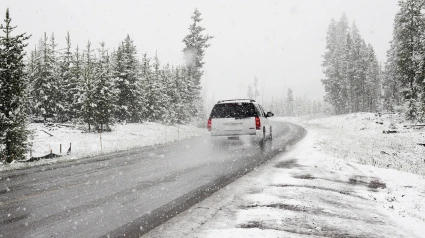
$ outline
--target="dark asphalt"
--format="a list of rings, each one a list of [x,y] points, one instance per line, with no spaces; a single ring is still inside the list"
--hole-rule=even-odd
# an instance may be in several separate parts
[[[0,172],[0,237],[138,237],[193,205],[283,151],[287,145],[295,143],[304,136],[306,130],[293,124],[280,122],[272,122],[274,139],[262,147],[245,145],[238,141],[213,147],[208,135],[157,147],[149,147],[83,159],[75,161],[9,172]]]

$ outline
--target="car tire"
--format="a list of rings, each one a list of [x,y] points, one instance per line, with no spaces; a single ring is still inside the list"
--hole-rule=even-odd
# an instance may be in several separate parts
[[[272,130],[272,126],[270,126],[270,132],[269,139],[272,140],[273,140]]]
[[[267,138],[266,137],[265,128],[263,128],[262,138],[260,139],[259,143],[260,147],[262,147],[266,141]]]

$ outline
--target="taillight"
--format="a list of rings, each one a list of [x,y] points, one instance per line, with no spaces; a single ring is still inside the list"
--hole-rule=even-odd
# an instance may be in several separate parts
[[[211,131],[212,120],[210,119],[208,119],[207,127],[208,131]]]
[[[259,117],[255,117],[255,119],[256,129],[259,130],[261,129],[261,125],[260,118]]]

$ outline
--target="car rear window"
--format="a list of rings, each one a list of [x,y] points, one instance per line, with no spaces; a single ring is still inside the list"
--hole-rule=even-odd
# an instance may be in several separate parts
[[[256,116],[256,111],[254,105],[251,103],[225,103],[223,104],[216,104],[212,110],[210,117],[211,118],[237,118],[252,117]]]

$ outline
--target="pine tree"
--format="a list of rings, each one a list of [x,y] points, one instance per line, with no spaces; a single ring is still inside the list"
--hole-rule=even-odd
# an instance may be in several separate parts
[[[380,67],[375,54],[373,47],[369,44],[367,48],[366,68],[365,77],[365,85],[364,106],[365,106],[364,110],[369,112],[378,111],[380,106],[381,92],[381,76],[380,78],[381,72]]]
[[[34,84],[36,79],[37,69],[37,63],[39,56],[39,52],[36,46],[30,53],[29,59],[28,60],[28,64],[26,68],[27,82],[27,95],[30,95],[34,90]],[[35,115],[35,105],[34,100],[28,100],[27,103],[27,109],[28,109],[27,113],[29,117],[33,118]]]
[[[160,103],[162,103],[162,110],[164,110],[163,115],[161,115],[160,120],[162,122],[169,125],[172,124],[173,118],[175,117],[174,106],[171,101],[174,91],[173,93],[173,88],[171,88],[172,83],[174,74],[173,75],[172,69],[169,64],[167,64],[162,68],[161,75],[161,79],[162,93],[160,99]]]
[[[340,48],[339,50],[340,43],[338,43],[337,27],[337,23],[332,19],[332,20],[328,28],[326,40],[326,50],[324,56],[324,60],[322,64],[323,70],[325,77],[322,81],[326,92],[325,99],[328,103],[332,104],[336,114],[342,114],[342,107],[340,99],[341,88],[340,81],[340,67],[339,65],[341,61],[338,57],[340,57]]]
[[[349,99],[348,97],[349,93],[349,88],[347,84],[347,74],[348,72],[347,65],[350,65],[350,62],[347,62],[346,54],[350,52],[347,49],[347,41],[349,33],[349,25],[348,20],[344,12],[340,19],[336,25],[336,50],[333,61],[335,67],[337,71],[337,77],[334,79],[336,80],[334,86],[336,89],[337,94],[335,96],[334,102],[336,109],[337,114],[349,113]]]
[[[199,117],[204,113],[203,111],[201,95],[201,80],[203,73],[202,69],[205,63],[203,60],[205,53],[205,49],[210,46],[209,41],[213,37],[203,33],[205,29],[200,24],[202,20],[200,12],[196,8],[192,16],[193,23],[189,26],[189,34],[182,40],[185,45],[183,50],[186,61],[187,75],[191,83],[188,84],[191,86],[190,92],[191,92],[190,98],[191,96],[190,102],[192,106],[192,115]]]
[[[417,53],[415,58],[418,62],[418,67],[416,80],[418,84],[420,99],[419,107],[418,120],[423,123],[425,120],[425,1],[423,0],[418,1],[418,6],[420,9],[420,18],[418,19],[419,23],[419,37],[418,35],[419,40]]]
[[[84,92],[83,84],[84,84],[83,74],[84,58],[82,52],[81,54],[78,45],[72,58],[70,69],[70,74],[69,83],[65,86],[67,90],[68,94],[67,101],[69,108],[69,118],[71,121],[80,118],[82,107],[82,103],[81,99]]]
[[[332,105],[335,114],[340,114],[364,111],[376,111],[378,107],[380,98],[380,68],[371,45],[367,46],[365,42],[362,38],[355,23],[353,23],[350,31],[346,17],[344,13],[339,22],[332,20],[327,32],[326,49],[322,66],[325,77],[322,81],[326,91],[325,101]],[[308,104],[312,104],[309,102],[302,102]],[[311,109],[304,108],[308,111]]]
[[[150,121],[156,121],[160,120],[161,115],[164,115],[163,104],[161,101],[161,95],[163,90],[161,78],[160,63],[158,58],[156,55],[153,61],[152,65],[150,65],[150,58],[149,60],[145,54],[143,61],[143,76],[145,80],[143,85],[145,94],[146,102],[146,119]]]
[[[349,58],[350,63],[350,76],[348,79],[350,86],[349,90],[350,98],[348,105],[350,110],[345,112],[354,112],[365,111],[364,108],[363,98],[365,91],[365,64],[364,60],[365,54],[365,43],[360,34],[357,26],[353,23],[350,36],[352,39],[352,47]]]
[[[169,124],[173,124],[178,123],[178,118],[180,107],[180,103],[179,84],[178,80],[179,76],[178,69],[173,67],[168,71],[167,76],[167,81],[168,97],[169,103],[167,115],[167,119],[166,123]]]
[[[110,131],[110,125],[112,125],[115,111],[116,107],[115,103],[116,101],[117,90],[115,88],[109,56],[105,48],[105,44],[103,42],[100,44],[101,48],[99,50],[99,59],[95,62],[94,75],[94,83],[93,106],[93,111],[94,124],[96,125],[96,129],[101,132],[106,131]]]
[[[84,59],[82,69],[82,79],[80,92],[81,92],[79,100],[80,104],[81,102],[81,107],[80,116],[84,122],[88,125],[88,131],[91,132],[92,126],[95,125],[95,110],[96,106],[95,101],[95,77],[94,73],[95,63],[96,60],[93,55],[90,42],[88,42],[84,54]]]
[[[65,37],[66,41],[66,47],[61,53],[59,62],[60,72],[60,76],[62,83],[61,88],[60,86],[61,97],[60,101],[62,102],[63,108],[61,115],[61,121],[69,121],[76,117],[73,115],[72,110],[74,102],[74,96],[77,90],[78,82],[73,80],[72,70],[71,70],[73,62],[73,54],[71,51],[71,41],[69,31]]]
[[[56,104],[58,97],[57,93],[59,90],[59,85],[58,76],[56,70],[56,65],[54,52],[53,51],[55,47],[49,44],[47,35],[45,32],[43,40],[41,40],[40,57],[37,63],[37,71],[34,80],[35,80],[34,84],[33,99],[35,102],[35,111],[37,116],[42,116],[46,120],[47,118],[51,119],[55,119],[57,115],[58,111],[58,105]]]
[[[143,110],[144,110],[142,102],[143,98],[142,97],[141,80],[139,70],[139,63],[137,57],[137,50],[128,34],[124,41],[120,45],[114,56],[114,75],[116,79],[116,86],[119,91],[118,96],[116,116],[120,121],[139,122],[142,118]]]
[[[353,59],[355,54],[355,50],[353,42],[351,35],[347,34],[345,38],[346,38],[345,43],[343,47],[342,55],[339,57],[343,60],[339,63],[341,64],[340,73],[339,72],[340,77],[338,80],[338,84],[340,91],[338,95],[339,99],[338,104],[340,113],[349,113],[355,110],[355,104],[356,98],[354,93],[355,83],[356,82],[355,78],[354,61]]]
[[[422,27],[424,23],[423,17],[421,13],[424,3],[423,1],[411,0],[399,1],[400,9],[395,19],[393,36],[396,43],[394,50],[394,61],[397,66],[397,73],[401,83],[402,89],[402,94],[407,107],[406,116],[407,120],[416,120],[418,116],[418,105],[420,90],[419,84],[422,77],[421,73],[420,62],[422,59],[422,52],[420,38]]]
[[[143,109],[141,112],[141,120],[146,121],[151,120],[152,114],[149,103],[153,101],[152,95],[151,90],[152,92],[152,85],[151,81],[152,77],[151,62],[150,64],[151,59],[148,57],[146,53],[144,53],[142,59],[140,70],[141,78],[140,85],[142,93],[142,97],[141,104],[144,105]]]
[[[165,87],[163,79],[162,80],[163,73],[160,69],[160,63],[159,59],[156,54],[153,60],[153,66],[152,64],[153,69],[150,82],[151,86],[150,92],[150,96],[148,102],[148,109],[150,112],[151,117],[149,118],[153,121],[162,121],[162,116],[165,115],[166,111],[165,105],[167,104],[167,99],[165,91]]]
[[[387,52],[387,61],[385,64],[385,69],[383,75],[383,81],[382,85],[383,89],[383,110],[390,112],[395,112],[395,107],[402,105],[402,100],[400,92],[401,84],[401,80],[399,79],[399,75],[397,71],[397,66],[394,60],[395,58],[395,50],[396,44],[394,40],[392,40],[390,49]]]
[[[10,163],[15,159],[19,159],[23,158],[26,149],[25,143],[27,138],[28,132],[25,124],[27,115],[25,105],[26,98],[25,91],[26,87],[24,66],[24,59],[25,54],[24,49],[27,44],[23,43],[30,38],[25,33],[14,36],[11,34],[16,27],[11,25],[11,19],[7,8],[4,23],[0,25],[0,29],[4,35],[0,35],[0,158],[6,158],[6,161]]]
[[[193,81],[188,76],[188,72],[187,67],[181,67],[179,71],[179,77],[177,80],[179,81],[178,86],[178,88],[180,100],[179,123],[188,123],[191,119],[193,116],[193,92],[190,90],[193,90],[194,86],[193,85]]]
[[[52,33],[50,40],[51,51],[52,57],[52,85],[54,85],[54,90],[55,106],[55,115],[54,120],[57,122],[62,122],[66,121],[65,114],[65,108],[64,106],[65,102],[64,98],[66,93],[67,92],[63,90],[64,88],[64,82],[61,73],[61,69],[60,60],[58,56],[57,43],[56,45],[54,33]]]
[[[172,104],[174,108],[174,112],[173,113],[175,116],[171,122],[171,123],[175,124],[176,123],[182,123],[184,120],[184,111],[182,99],[183,88],[182,86],[181,67],[176,67],[173,74],[173,79],[171,83],[173,89],[171,99],[170,99]]]

